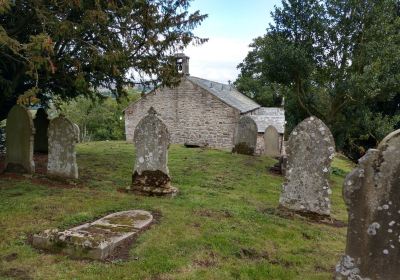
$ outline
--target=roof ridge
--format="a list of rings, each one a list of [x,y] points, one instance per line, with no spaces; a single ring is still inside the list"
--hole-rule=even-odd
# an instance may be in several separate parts
[[[231,86],[234,88],[236,88],[231,84],[227,84],[219,82],[206,79],[194,76],[188,76],[188,78],[193,78],[209,82],[222,85]]]
[[[230,106],[236,108],[242,113],[246,113],[254,110],[262,106],[256,102],[236,89],[233,85],[229,84],[225,84],[193,76],[187,76],[186,78],[190,81],[194,83],[226,103]]]

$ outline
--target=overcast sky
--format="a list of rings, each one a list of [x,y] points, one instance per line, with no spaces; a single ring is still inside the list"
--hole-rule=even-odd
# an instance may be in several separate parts
[[[208,14],[208,18],[201,25],[193,31],[197,36],[209,38],[208,42],[200,46],[190,46],[184,53],[190,57],[190,75],[224,83],[236,80],[239,71],[235,67],[245,58],[249,50],[248,46],[253,39],[266,33],[266,29],[271,20],[270,13],[273,9],[275,5],[280,6],[281,0],[194,0],[191,5],[190,11],[200,10],[204,14]]]

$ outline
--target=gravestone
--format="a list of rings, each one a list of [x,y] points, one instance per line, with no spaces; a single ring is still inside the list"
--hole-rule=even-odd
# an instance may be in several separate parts
[[[35,169],[35,165],[33,159],[33,143],[35,130],[30,112],[24,107],[20,105],[14,105],[10,111],[7,118],[6,131],[6,151],[5,170],[6,172],[29,173],[34,173]]]
[[[234,138],[234,147],[232,151],[234,153],[250,155],[253,155],[256,147],[257,137],[257,126],[254,120],[249,116],[242,116],[239,120],[235,131]]]
[[[78,144],[80,141],[80,129],[78,125],[74,123],[73,123],[76,135],[78,136],[77,139]]]
[[[363,279],[375,279],[394,280],[400,278],[400,225],[400,129],[388,135],[379,145],[376,149],[369,149],[365,155],[360,159],[357,167],[345,178],[343,194],[349,214],[346,251],[336,269],[336,280]]]
[[[170,136],[166,126],[156,115],[156,111],[151,107],[145,117],[140,120],[134,131],[134,141],[136,149],[136,157],[135,166],[132,177],[132,184],[131,189],[134,193],[148,195],[164,195],[173,196],[177,193],[177,189],[171,186],[170,181],[171,181],[167,164],[168,160],[168,151],[170,140]]]
[[[47,134],[49,123],[49,121],[48,116],[46,112],[43,108],[39,108],[37,111],[36,116],[33,122],[34,122],[35,130],[36,131],[34,139],[34,152],[48,153],[48,138]]]
[[[126,242],[137,236],[142,231],[149,227],[153,220],[153,217],[150,212],[142,210],[131,210],[114,213],[106,216],[93,222],[84,224],[67,230],[61,231],[57,229],[47,230],[41,233],[34,235],[32,239],[32,245],[37,248],[48,250],[54,252],[60,252],[71,256],[75,258],[86,258],[100,260],[105,260],[113,256],[118,254],[118,250],[122,247],[126,246]]]
[[[3,154],[5,154],[6,150],[5,141],[6,140],[5,133],[5,129],[2,127],[0,127],[0,155]]]
[[[72,122],[64,116],[62,114],[50,121],[48,132],[48,141],[49,145],[48,162],[47,170],[48,174],[64,177],[78,179],[78,167],[76,161],[76,157],[75,146],[78,140],[76,128]]]
[[[270,125],[265,129],[264,136],[264,145],[265,147],[264,154],[271,157],[278,157],[281,155],[279,141],[279,134],[277,130],[274,126]]]
[[[335,154],[335,146],[333,137],[328,127],[322,121],[315,117],[309,117],[300,123],[292,132],[289,137],[287,148],[287,155],[286,180],[282,187],[280,199],[280,206],[299,213],[313,213],[321,215],[330,215],[330,201],[329,197],[331,193],[329,184],[330,166]]]

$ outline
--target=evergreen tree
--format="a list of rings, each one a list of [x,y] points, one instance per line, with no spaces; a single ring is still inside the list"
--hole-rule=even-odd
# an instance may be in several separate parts
[[[0,0],[0,120],[7,116],[8,109],[17,102],[24,103],[36,101],[45,102],[50,98],[68,99],[81,95],[95,95],[95,88],[102,87],[108,88],[118,97],[125,95],[123,88],[127,85],[149,79],[156,84],[171,85],[177,82],[178,75],[175,69],[172,55],[191,43],[203,43],[205,39],[198,38],[191,31],[207,17],[198,11],[189,14],[187,10],[191,0],[81,0],[65,1],[43,0]]]

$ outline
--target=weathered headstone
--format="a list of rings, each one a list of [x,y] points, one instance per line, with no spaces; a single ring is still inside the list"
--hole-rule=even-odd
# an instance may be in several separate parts
[[[76,157],[75,146],[78,140],[76,128],[73,123],[64,116],[60,115],[50,121],[48,132],[48,141],[49,145],[48,162],[47,170],[48,174],[70,178],[78,178],[78,167],[76,161]]]
[[[48,116],[46,112],[43,108],[39,108],[36,113],[36,116],[34,120],[35,131],[36,131],[34,139],[34,152],[48,153],[48,138],[47,134],[49,123],[49,121]]]
[[[37,248],[44,249],[51,251],[64,253],[76,258],[87,258],[99,260],[104,260],[114,255],[118,254],[118,250],[119,246],[133,237],[137,236],[139,232],[147,228],[153,220],[153,216],[149,212],[141,210],[130,210],[111,214],[93,222],[84,224],[67,230],[61,231],[55,229],[42,232],[33,236],[32,245]]]
[[[286,180],[282,187],[280,199],[280,206],[288,209],[294,211],[306,213],[313,213],[321,215],[330,215],[330,197],[331,192],[329,184],[330,166],[332,160],[335,154],[335,146],[333,137],[328,127],[322,121],[315,117],[309,117],[300,123],[290,134],[287,149],[287,155]]]
[[[6,151],[5,172],[34,173],[35,169],[35,165],[33,159],[33,145],[35,129],[30,112],[25,107],[18,105],[14,105],[10,111],[7,118],[6,133]]]
[[[264,133],[264,144],[265,148],[264,150],[264,154],[271,157],[278,157],[281,155],[279,141],[279,134],[277,130],[274,126],[270,125],[266,129]]]
[[[6,150],[5,142],[6,140],[5,133],[5,129],[2,127],[0,127],[0,155],[3,154],[5,154]]]
[[[80,140],[80,129],[78,125],[74,123],[73,123],[76,135],[78,136],[77,141],[79,144]]]
[[[336,280],[370,279],[395,280],[400,278],[400,149],[400,129],[388,135],[379,145],[377,149],[370,149],[359,161],[358,167],[348,174],[344,182],[343,196],[348,209],[348,223],[347,242],[345,254],[336,268]]]
[[[284,141],[284,139],[282,139],[281,154],[279,161],[281,169],[281,174],[284,176],[286,176],[287,164],[287,153],[286,151],[287,141]]]
[[[257,130],[257,126],[254,120],[249,116],[242,116],[239,120],[235,131],[234,138],[234,147],[232,151],[234,153],[244,154],[249,155],[253,155],[256,148],[257,136],[258,131]]]
[[[171,181],[167,164],[168,160],[168,151],[170,139],[170,136],[166,126],[156,115],[156,111],[151,107],[145,117],[140,120],[134,131],[134,141],[136,149],[136,159],[135,166],[132,177],[132,183],[131,190],[136,193],[147,195],[166,195],[173,196],[177,193],[177,189],[171,186],[170,181]]]

